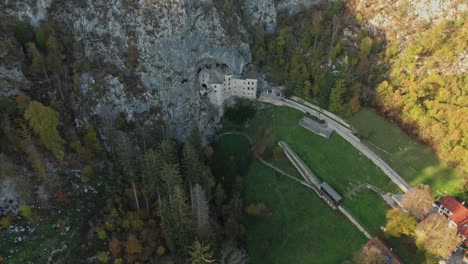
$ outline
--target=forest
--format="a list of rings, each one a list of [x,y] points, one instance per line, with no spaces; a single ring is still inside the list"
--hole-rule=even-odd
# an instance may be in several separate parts
[[[303,11],[293,16],[284,14],[280,17],[277,30],[272,34],[265,34],[262,24],[251,29],[254,63],[266,73],[268,82],[286,87],[286,93],[312,99],[323,107],[345,116],[349,116],[359,111],[362,106],[372,107],[389,119],[395,122],[411,136],[431,146],[448,165],[457,168],[461,177],[466,179],[468,170],[467,117],[468,102],[466,74],[462,72],[463,65],[459,65],[463,51],[467,49],[468,37],[468,27],[463,20],[442,22],[431,25],[417,33],[408,36],[408,40],[388,39],[382,34],[365,25],[364,21],[344,1],[331,1],[324,5]]]
[[[198,131],[194,129],[191,137],[183,142],[174,141],[164,131],[162,123],[154,126],[146,126],[120,118],[116,123],[96,118],[79,127],[73,125],[73,110],[69,107],[79,83],[76,73],[92,70],[88,61],[82,57],[83,47],[78,43],[72,43],[68,34],[56,22],[43,23],[38,29],[9,17],[1,17],[2,37],[1,48],[7,50],[12,64],[19,60],[15,53],[21,54],[23,72],[36,89],[24,92],[13,98],[0,96],[0,140],[0,181],[15,180],[15,189],[23,198],[18,215],[8,213],[0,218],[2,230],[23,225],[38,229],[39,233],[48,237],[47,243],[64,242],[70,249],[67,254],[55,256],[54,260],[70,263],[87,258],[94,259],[100,263],[188,262],[195,263],[247,263],[248,256],[242,245],[245,227],[239,222],[243,211],[241,182],[233,183],[226,193],[222,175],[213,175],[210,167],[214,149],[209,145],[203,146]],[[8,259],[14,263],[22,263],[33,260],[45,261],[49,253],[53,256],[53,252],[44,252],[35,244],[41,241],[33,239],[25,242],[28,254]],[[0,264],[8,254],[8,246],[0,248]],[[133,64],[135,54],[129,51],[128,64]],[[112,66],[102,68],[116,73]],[[77,171],[81,171],[80,176],[71,176]],[[19,169],[25,172],[18,175]],[[23,52],[17,51],[20,46]]]

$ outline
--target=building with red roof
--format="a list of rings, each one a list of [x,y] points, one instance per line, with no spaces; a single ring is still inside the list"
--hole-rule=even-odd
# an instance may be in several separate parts
[[[464,239],[464,243],[468,248],[468,208],[464,202],[459,202],[456,198],[451,196],[447,196],[439,200],[438,205],[439,207],[438,212],[446,216],[451,220],[449,224],[457,228],[459,235]]]
[[[403,264],[402,260],[381,240],[377,237],[373,237],[366,243],[365,247],[370,250],[374,250],[380,254],[383,255],[386,260],[386,263],[391,264]]]

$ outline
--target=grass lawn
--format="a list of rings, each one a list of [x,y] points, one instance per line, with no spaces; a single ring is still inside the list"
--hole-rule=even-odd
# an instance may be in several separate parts
[[[358,132],[381,157],[412,185],[423,183],[431,186],[435,196],[440,197],[448,194],[463,197],[461,176],[460,178],[455,170],[445,165],[430,148],[406,135],[396,124],[391,123],[380,116],[371,109],[364,109],[349,119],[350,122]]]
[[[248,121],[245,129],[252,137],[257,144],[264,144],[268,148],[272,148],[277,144],[278,140],[282,140],[289,144],[294,150],[320,179],[326,181],[340,193],[344,194],[351,183],[366,182],[386,191],[396,192],[398,189],[386,175],[368,159],[345,140],[335,133],[328,139],[316,135],[297,125],[299,120],[304,115],[296,110],[285,107],[270,107],[258,111],[254,118]],[[269,134],[264,132],[269,130]]]
[[[264,202],[271,209],[272,215],[264,218],[246,217],[248,247],[253,263],[338,263],[349,258],[367,239],[343,216],[330,208],[310,190],[275,172],[258,162],[254,162],[245,175],[246,193],[246,202]],[[383,172],[350,144],[334,132],[329,139],[315,135],[296,124],[304,113],[285,107],[265,107],[257,112],[243,127],[225,126],[225,131],[241,131],[251,135],[256,147],[262,149],[263,157],[293,176],[300,177],[290,162],[284,157],[277,160],[273,159],[272,151],[279,139],[287,142],[321,180],[326,181],[343,196],[352,184],[369,183],[386,192],[401,192]],[[386,161],[413,184],[422,182],[435,186],[437,190],[456,192],[456,187],[460,182],[454,171],[443,165],[431,150],[408,137],[396,127],[381,118],[367,139],[373,148],[379,142],[379,154],[395,151],[394,155],[400,155],[399,159],[383,156]],[[375,192],[365,190],[358,193],[353,200],[343,200],[343,206],[360,221],[372,235],[383,236],[379,226],[385,225],[385,214],[388,208]],[[424,253],[417,251],[411,238],[385,239],[388,243],[406,263],[425,263]],[[357,120],[371,128],[372,118],[380,118],[368,110],[363,110],[350,121],[362,134],[363,128],[359,126]],[[238,139],[231,143],[224,143],[222,139],[220,145],[230,145],[239,150],[239,140],[243,141],[246,146],[248,140]],[[406,164],[412,169],[405,169]]]
[[[247,241],[251,263],[261,264],[282,263],[340,263],[345,260],[351,259],[353,254],[366,242],[366,238],[343,216],[337,211],[333,210],[321,200],[309,189],[277,173],[259,162],[253,162],[245,178],[245,204],[257,202],[263,202],[270,208],[271,215],[261,218],[249,216],[244,217],[247,230]]]

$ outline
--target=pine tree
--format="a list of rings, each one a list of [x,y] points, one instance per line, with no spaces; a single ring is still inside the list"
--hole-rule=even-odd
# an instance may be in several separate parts
[[[166,163],[173,164],[177,163],[178,159],[178,156],[176,148],[173,142],[169,140],[162,140],[157,149],[158,157],[161,160],[160,163],[161,165],[163,160]]]
[[[202,187],[198,184],[196,184],[192,192],[192,210],[196,220],[196,230],[199,237],[203,237],[208,234],[209,222],[209,205],[204,191]]]
[[[172,197],[176,186],[182,186],[183,181],[181,176],[179,170],[178,164],[171,164],[164,162],[162,164],[159,172],[161,180],[162,180],[164,189],[163,188],[163,193],[169,196],[170,201],[172,201]]]
[[[125,178],[126,178],[131,182],[134,194],[135,201],[138,211],[140,208],[136,188],[135,182],[137,181],[137,176],[135,172],[136,162],[134,152],[132,146],[128,137],[124,132],[119,131],[115,133],[115,139],[114,146],[116,157]]]
[[[210,190],[214,185],[214,180],[210,170],[207,166],[203,164],[199,157],[200,154],[189,140],[184,145],[182,152],[182,168],[184,177],[189,190],[192,189],[194,184],[200,184],[206,190]]]
[[[213,257],[214,253],[209,244],[206,244],[197,240],[189,247],[189,249],[188,253],[192,264],[205,264],[214,263],[215,261]]]
[[[304,85],[303,92],[303,96],[306,97],[310,97],[312,89],[312,88],[311,84],[309,80],[305,80]]]
[[[161,213],[161,224],[166,242],[169,248],[172,252],[180,251],[190,244],[193,238],[193,216],[187,202],[186,195],[181,187],[178,184],[174,189],[174,193],[172,201],[165,200],[162,202]]]
[[[182,152],[182,158],[181,162],[186,184],[188,184],[188,188],[191,189],[193,184],[200,183],[201,169],[201,164],[198,158],[198,154],[190,141],[187,141],[184,145]]]
[[[345,82],[342,78],[336,82],[335,87],[332,88],[330,96],[329,108],[331,111],[338,112],[342,112],[344,109],[344,98],[346,91]]]
[[[34,43],[28,43],[27,46],[28,53],[31,59],[31,63],[28,67],[28,72],[32,75],[36,77],[42,76],[45,72],[45,59],[43,54],[39,51]]]
[[[160,177],[160,174],[158,170],[157,155],[155,151],[151,149],[146,151],[143,158],[142,171],[141,175],[143,188],[144,193],[147,200],[147,205],[149,201],[153,201],[157,195],[160,201],[162,181]]]

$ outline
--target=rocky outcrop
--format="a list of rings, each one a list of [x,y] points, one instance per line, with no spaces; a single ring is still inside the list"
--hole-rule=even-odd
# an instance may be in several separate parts
[[[53,0],[23,0],[19,1],[15,0],[5,0],[0,3],[1,10],[3,10],[8,14],[13,14],[19,18],[20,20],[27,21],[34,26],[38,26],[42,20],[46,18],[48,14],[48,10],[52,4]]]
[[[321,4],[325,0],[247,0],[245,3],[245,8],[247,8],[247,13],[249,14],[250,22],[255,26],[260,25],[264,25],[266,33],[271,33],[275,31],[277,23],[277,17],[279,12],[286,12],[291,15],[297,13],[303,8],[310,8],[315,5]]]
[[[372,28],[385,32],[386,37],[390,39],[397,38],[404,38],[413,33],[419,30],[424,29],[426,25],[437,23],[443,20],[456,20],[461,18],[464,13],[468,11],[468,5],[466,1],[460,0],[415,0],[411,1],[401,0],[360,0],[356,6],[356,11],[368,24]]]
[[[165,121],[168,130],[177,138],[182,138],[188,135],[193,125],[198,125],[202,131],[212,132],[213,120],[218,111],[212,111],[207,99],[200,95],[197,77],[199,69],[207,65],[226,65],[233,74],[240,74],[251,61],[249,46],[238,37],[228,35],[223,25],[223,14],[215,8],[211,1],[182,1],[174,0],[166,1],[85,0],[81,1],[54,1],[50,4],[42,0],[43,7],[48,6],[48,16],[62,23],[73,36],[74,40],[84,44],[85,55],[94,65],[90,72],[82,73],[79,93],[75,104],[77,125],[82,124],[94,114],[106,118],[113,118],[122,112],[129,120],[142,113],[153,112],[146,121],[150,122]],[[6,9],[19,18],[35,21],[43,17],[42,8],[34,8],[34,1],[24,1],[7,3]],[[110,74],[102,75],[102,71],[110,65],[114,66],[126,77],[131,76],[131,82]],[[136,61],[131,66],[128,57],[131,52]],[[246,31],[241,28],[240,32]]]

